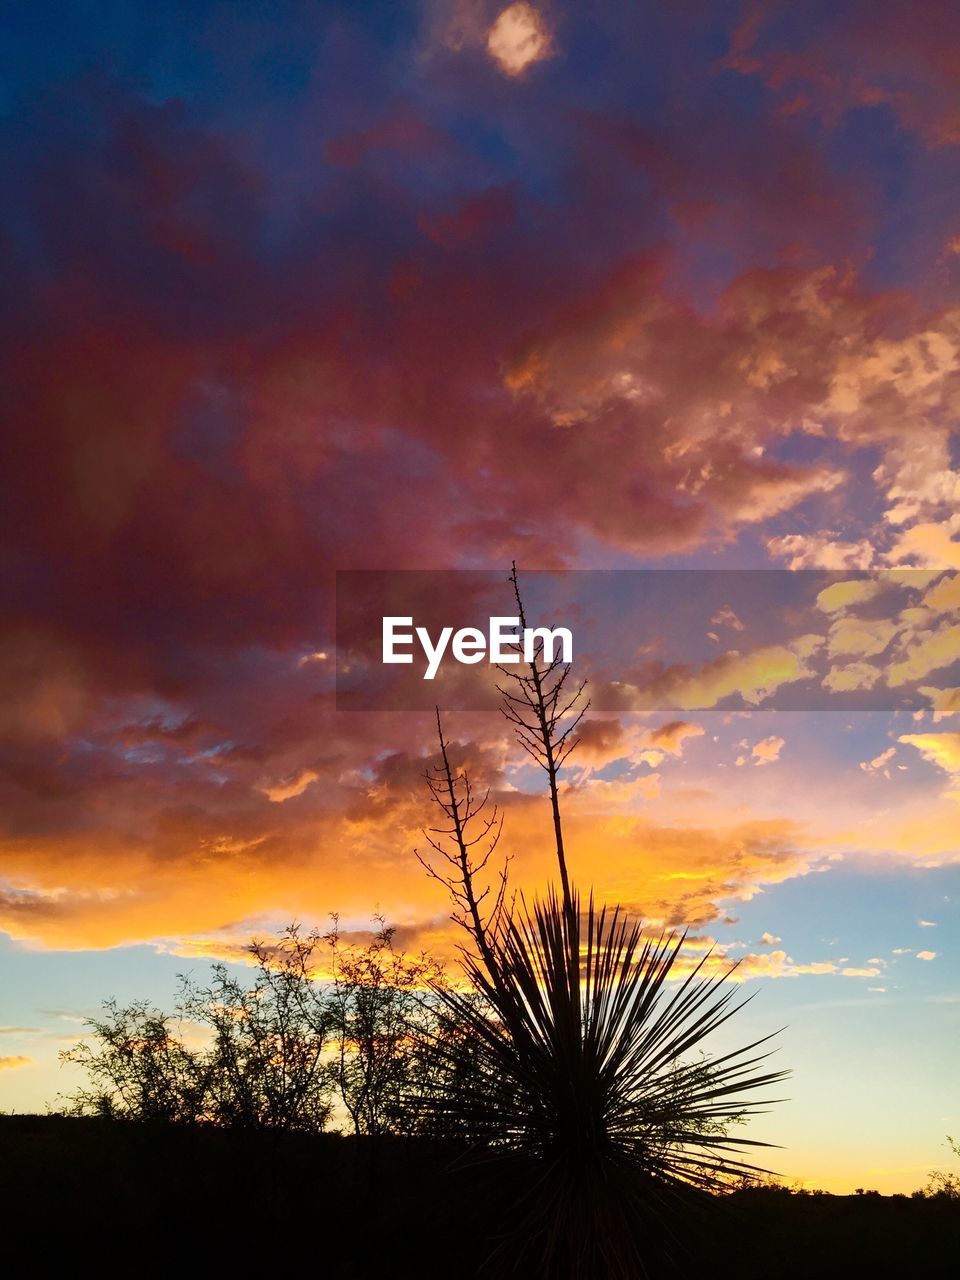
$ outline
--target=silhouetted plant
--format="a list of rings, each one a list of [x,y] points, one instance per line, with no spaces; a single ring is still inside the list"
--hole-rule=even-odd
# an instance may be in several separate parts
[[[690,1058],[704,1040],[736,1011],[732,989],[704,972],[704,959],[674,987],[667,985],[684,940],[670,935],[651,940],[619,911],[597,910],[591,900],[582,916],[573,890],[571,915],[555,895],[516,912],[492,945],[501,981],[493,982],[481,963],[465,960],[466,971],[483,1001],[450,989],[439,994],[455,1022],[468,1030],[467,1036],[439,1043],[437,1052],[456,1087],[430,1102],[449,1131],[468,1133],[494,1156],[533,1156],[538,1167],[509,1246],[518,1272],[594,1277],[643,1275],[640,1228],[663,1215],[687,1186],[718,1190],[752,1167],[738,1157],[750,1139],[730,1136],[729,1125],[758,1109],[744,1097],[782,1078],[784,1073],[758,1070],[766,1055],[755,1052],[760,1042],[714,1059]]]
[[[685,939],[668,933],[652,939],[621,908],[597,908],[591,896],[584,910],[570,877],[562,827],[559,772],[577,743],[575,730],[586,709],[583,684],[567,690],[570,667],[555,659],[542,661],[542,644],[524,671],[505,667],[504,710],[522,746],[547,775],[560,885],[530,907],[505,904],[501,895],[493,925],[473,924],[479,946],[462,954],[470,991],[436,988],[446,1013],[434,1042],[434,1090],[423,1099],[439,1130],[468,1136],[488,1156],[531,1164],[527,1186],[498,1257],[506,1270],[523,1275],[629,1279],[646,1274],[644,1238],[696,1191],[721,1190],[755,1167],[738,1158],[745,1147],[765,1144],[730,1135],[730,1127],[756,1111],[755,1093],[787,1074],[763,1069],[762,1040],[712,1059],[703,1053],[703,1041],[739,1009],[724,976],[710,976],[705,956],[682,978],[674,973]],[[456,917],[470,924],[469,865],[460,857],[461,878],[452,888]],[[438,718],[447,794],[443,812],[456,818],[448,759]],[[527,625],[515,564],[511,578],[522,626]],[[454,841],[462,853],[465,843],[454,821]]]
[[[947,1200],[960,1200],[960,1172],[939,1170],[933,1170],[928,1176],[928,1182],[926,1188],[916,1194],[920,1197]],[[947,1135],[946,1143],[956,1158],[960,1158],[960,1142]]]
[[[329,1115],[332,1084],[325,1054],[332,1018],[323,993],[311,977],[320,938],[314,933],[305,935],[293,924],[272,944],[254,940],[246,949],[256,962],[254,983],[248,986],[222,964],[214,964],[212,984],[204,988],[182,979],[179,1007],[185,1016],[212,1032],[212,1044],[203,1056],[207,1094],[207,1118],[229,1127],[305,1131],[321,1131]]]
[[[409,957],[393,948],[393,931],[379,918],[376,934],[363,945],[345,945],[336,924],[326,935],[291,925],[274,942],[254,941],[245,949],[256,965],[251,983],[218,962],[207,986],[182,977],[173,1018],[141,1002],[124,1007],[108,1001],[101,1016],[87,1020],[93,1042],[82,1042],[61,1056],[85,1068],[91,1083],[67,1099],[71,1111],[120,1119],[212,1124],[232,1128],[319,1132],[335,1119],[332,1108],[339,1102],[357,1133],[375,1134],[407,1127],[407,1099],[423,1076],[422,1041],[433,1017],[431,985],[440,983],[441,968],[425,956]],[[188,1047],[184,1038],[185,1027],[192,1026],[195,1047]]]
[[[437,708],[437,730],[439,745],[439,762],[424,774],[431,798],[443,816],[444,825],[422,829],[431,852],[428,856],[416,850],[416,856],[428,874],[446,888],[452,900],[451,920],[470,936],[473,952],[482,959],[489,973],[495,972],[487,938],[498,930],[507,910],[506,894],[508,882],[509,856],[504,857],[497,871],[497,888],[491,900],[492,887],[489,881],[481,885],[477,880],[485,873],[498,846],[502,830],[502,815],[496,805],[489,806],[489,789],[481,796],[476,795],[466,772],[453,766]]]
[[[149,1122],[192,1123],[204,1117],[207,1103],[206,1066],[201,1055],[186,1048],[174,1019],[140,1000],[123,1007],[113,1000],[105,1001],[101,1015],[86,1021],[96,1041],[93,1046],[83,1041],[60,1056],[86,1070],[91,1086],[80,1089],[68,1099],[68,1110],[75,1114],[96,1114],[107,1118]]]
[[[526,753],[546,774],[553,821],[556,854],[564,911],[572,910],[571,891],[562,826],[559,792],[559,772],[578,744],[576,730],[591,704],[584,700],[586,681],[572,687],[567,685],[572,668],[557,655],[545,660],[542,638],[525,667],[504,666],[499,669],[507,683],[500,687],[503,714],[513,727],[518,743]],[[527,630],[527,618],[521,595],[517,568],[514,560],[510,574],[521,630]]]
[[[393,948],[394,930],[377,916],[378,928],[371,941],[361,949],[344,946],[335,916],[333,928],[324,938],[330,949],[330,986],[325,998],[332,1036],[332,1073],[338,1095],[357,1134],[375,1135],[408,1127],[406,1118],[422,1078],[421,1053],[422,1038],[433,1029],[432,990],[443,990],[441,965],[424,954],[412,958]]]

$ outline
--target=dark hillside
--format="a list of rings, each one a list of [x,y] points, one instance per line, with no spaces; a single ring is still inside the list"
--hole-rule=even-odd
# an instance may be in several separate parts
[[[189,1276],[202,1267],[295,1268],[343,1280],[390,1277],[423,1279],[474,1275],[496,1232],[509,1222],[511,1200],[521,1190],[500,1172],[450,1172],[455,1152],[419,1140],[281,1136],[227,1131],[129,1126],[55,1116],[0,1116],[0,1212],[6,1249],[23,1248],[38,1274],[46,1263],[68,1262],[72,1274],[126,1275],[165,1266]],[[839,1197],[758,1190],[732,1196],[706,1217],[690,1218],[678,1233],[685,1256],[681,1270],[657,1260],[652,1276],[696,1275],[743,1280],[946,1274],[960,1254],[960,1202],[870,1195]]]

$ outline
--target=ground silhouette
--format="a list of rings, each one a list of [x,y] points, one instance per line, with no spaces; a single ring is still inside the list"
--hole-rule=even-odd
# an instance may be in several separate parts
[[[163,1267],[189,1276],[202,1268],[301,1267],[342,1280],[476,1276],[497,1237],[507,1229],[522,1173],[509,1180],[479,1168],[455,1170],[456,1149],[421,1139],[348,1137],[137,1124],[56,1115],[0,1117],[0,1213],[7,1257],[22,1247],[35,1273],[49,1265],[70,1264],[72,1274],[111,1276]],[[824,1280],[834,1276],[946,1274],[960,1254],[960,1201],[945,1198],[803,1195],[765,1187],[728,1196],[697,1218],[673,1247],[674,1261],[659,1254],[649,1262],[650,1277],[703,1276],[747,1280]]]

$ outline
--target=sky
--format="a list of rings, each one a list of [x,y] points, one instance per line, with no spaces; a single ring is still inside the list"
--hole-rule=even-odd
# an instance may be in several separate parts
[[[751,1130],[781,1145],[774,1167],[807,1187],[911,1191],[948,1160],[944,1137],[960,1128],[955,1066],[960,1039],[960,690],[960,450],[960,9],[927,0],[725,3],[306,2],[12,3],[0,48],[0,266],[4,429],[0,442],[0,1109],[42,1110],[76,1082],[56,1061],[106,996],[171,1003],[176,978],[293,919],[361,930],[382,910],[407,946],[451,952],[446,902],[413,856],[430,813],[421,777],[436,753],[430,712],[337,709],[334,596],[338,570],[686,570],[704,616],[634,619],[609,581],[594,601],[618,661],[590,670],[593,701],[563,785],[572,875],[655,923],[682,928],[718,969],[734,961],[746,996],[737,1032],[782,1029],[776,1064],[793,1069],[787,1099]],[[501,805],[515,883],[536,886],[550,873],[549,818],[541,788],[496,712],[449,711],[452,755]],[[817,590],[769,604],[784,570]]]

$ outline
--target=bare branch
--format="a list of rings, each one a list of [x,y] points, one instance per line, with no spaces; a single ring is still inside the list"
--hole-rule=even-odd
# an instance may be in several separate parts
[[[490,895],[490,886],[477,887],[477,877],[486,869],[501,840],[503,817],[497,805],[490,806],[489,789],[478,800],[468,775],[463,771],[455,772],[451,763],[438,707],[436,712],[440,763],[425,775],[432,799],[444,816],[446,824],[423,829],[422,833],[429,846],[450,869],[440,866],[418,850],[416,856],[429,875],[447,888],[453,904],[451,918],[471,936],[479,954],[492,977],[497,974],[490,938],[500,929],[503,919],[509,856],[504,858],[499,873],[500,888],[487,915],[481,908]]]
[[[520,746],[547,773],[564,910],[572,912],[572,901],[566,860],[559,802],[558,773],[578,744],[576,730],[591,703],[582,701],[586,683],[582,682],[572,696],[563,692],[571,667],[557,658],[542,663],[543,643],[541,638],[539,651],[533,650],[526,672],[513,671],[505,667],[498,668],[513,684],[497,687],[503,698],[502,710],[505,717],[513,726]],[[517,567],[514,560],[510,576],[521,626],[526,631],[526,615],[520,590]]]

